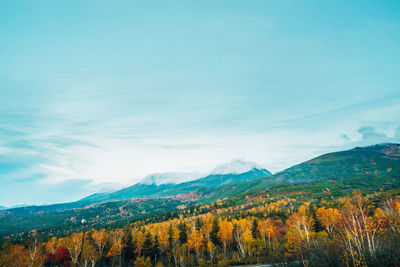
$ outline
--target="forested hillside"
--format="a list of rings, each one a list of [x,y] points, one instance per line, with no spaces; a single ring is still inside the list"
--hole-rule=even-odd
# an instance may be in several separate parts
[[[78,260],[81,249],[82,232],[72,232],[65,236],[49,236],[41,232],[33,231],[21,242],[4,242],[0,254],[0,266],[164,266],[201,266],[212,265],[221,266],[264,263],[290,263],[299,265],[318,266],[393,266],[400,261],[400,253],[398,249],[400,242],[400,204],[399,191],[377,192],[363,196],[360,191],[355,191],[350,195],[334,200],[327,194],[325,198],[319,200],[304,198],[300,192],[293,192],[285,196],[279,194],[249,199],[244,205],[230,206],[223,202],[182,210],[178,217],[156,222],[146,219],[127,224],[122,228],[94,229],[89,225],[89,230],[86,234],[82,259]]]

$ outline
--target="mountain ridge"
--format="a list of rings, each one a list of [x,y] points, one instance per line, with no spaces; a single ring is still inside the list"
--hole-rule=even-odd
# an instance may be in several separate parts
[[[140,182],[128,187],[116,191],[99,193],[95,193],[73,202],[51,204],[49,205],[33,205],[15,208],[8,208],[0,211],[0,217],[16,215],[56,212],[80,208],[87,206],[91,206],[107,202],[115,201],[119,201],[136,198],[141,199],[163,197],[170,197],[182,194],[190,193],[191,191],[218,186],[228,183],[248,180],[265,176],[271,175],[270,171],[255,169],[244,173],[236,174],[220,174],[222,175],[211,174],[196,180],[174,184],[162,184],[158,185],[154,184],[144,184]]]
[[[273,175],[266,176],[266,173],[256,169],[243,175],[238,179],[231,179],[233,175],[210,175],[196,181],[186,182],[179,186],[158,185],[150,185],[153,191],[152,196],[122,200],[106,197],[97,202],[96,197],[107,196],[107,194],[95,194],[77,202],[44,206],[34,206],[0,211],[0,229],[4,228],[3,234],[14,232],[16,233],[30,229],[42,229],[56,224],[60,227],[71,227],[70,218],[85,218],[92,224],[105,224],[149,216],[158,212],[171,212],[175,214],[181,206],[218,203],[222,201],[228,201],[232,205],[238,205],[258,196],[267,197],[276,194],[286,195],[303,194],[308,194],[314,198],[334,197],[349,194],[355,189],[361,189],[366,192],[373,193],[379,191],[400,190],[400,156],[397,156],[400,148],[399,144],[385,144],[376,146],[357,148],[324,154],[284,170]],[[14,223],[13,228],[6,231],[11,219]],[[142,185],[138,184],[136,190],[140,192]],[[127,192],[121,192],[128,194],[130,188],[126,188]],[[97,214],[101,214],[100,219]]]
[[[246,172],[237,174],[210,174],[204,177],[192,181],[184,182],[177,184],[146,184],[138,183],[128,187],[100,197],[96,199],[99,202],[119,200],[134,198],[163,197],[176,195],[204,188],[215,187],[220,186],[227,183],[244,181],[256,178],[270,176],[270,172],[264,169],[253,169]]]
[[[232,177],[224,175],[211,175],[192,181],[186,182],[176,185],[144,185],[139,183],[126,188],[109,193],[97,193],[86,197],[80,200],[73,202],[40,206],[31,206],[11,209],[1,210],[0,217],[5,216],[10,211],[11,214],[32,214],[39,213],[54,212],[94,205],[94,204],[133,198],[165,197],[188,193],[192,191],[199,190],[208,194],[217,196],[214,192],[219,192],[218,197],[222,198],[247,191],[267,190],[271,185],[278,184],[286,185],[284,184],[308,183],[323,180],[338,180],[361,179],[363,184],[368,183],[368,179],[372,180],[381,177],[396,179],[400,176],[400,144],[380,144],[366,147],[356,147],[349,150],[327,153],[286,169],[273,175],[256,169],[256,175],[249,173],[249,177],[242,179],[231,179]],[[234,193],[228,194],[228,191],[222,191],[230,184],[239,186],[235,188]],[[128,193],[133,188],[134,192]],[[210,183],[210,179],[215,183]]]

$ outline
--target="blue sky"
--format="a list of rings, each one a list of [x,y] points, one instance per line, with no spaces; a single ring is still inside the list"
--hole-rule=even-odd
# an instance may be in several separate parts
[[[252,160],[274,172],[326,152],[383,142],[400,142],[400,1],[105,1],[40,1],[6,1],[0,5],[0,205],[36,204],[72,201],[97,191],[129,185],[151,173],[204,171],[236,158]]]

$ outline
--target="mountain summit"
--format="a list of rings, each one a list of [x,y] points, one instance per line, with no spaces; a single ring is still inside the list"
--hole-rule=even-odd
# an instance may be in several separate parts
[[[329,153],[325,154],[302,163],[287,169],[274,175],[279,180],[283,179],[289,182],[310,182],[319,180],[356,179],[363,179],[363,183],[371,183],[371,179],[375,178],[383,183],[383,177],[388,177],[393,180],[400,172],[400,144],[378,144],[372,146],[358,147],[348,150]]]
[[[227,184],[232,183],[248,181],[257,178],[271,176],[270,172],[254,163],[242,160],[233,160],[231,162],[217,166],[216,168],[207,174],[200,175],[195,173],[160,173],[147,176],[140,182],[129,187],[107,194],[100,195],[89,200],[93,203],[96,203],[108,201],[121,200],[133,198],[147,198],[173,196],[207,188],[216,187]]]
[[[256,163],[251,161],[247,161],[243,159],[236,159],[231,161],[217,166],[210,171],[205,173],[195,172],[189,172],[185,173],[173,172],[157,173],[151,174],[143,178],[139,183],[145,185],[155,185],[159,186],[165,184],[178,184],[192,181],[213,175],[243,174],[248,172],[252,170],[258,170],[264,173],[263,176],[267,176],[271,175],[271,173]]]
[[[236,159],[224,164],[219,165],[210,172],[210,174],[239,174],[247,172],[253,169],[256,169],[263,170],[264,168],[253,162],[244,160],[242,159]]]
[[[370,146],[364,147],[357,147],[351,150],[353,151],[368,152],[366,151],[381,153],[387,156],[400,157],[400,144],[390,143],[385,143],[381,144],[378,144]]]
[[[143,178],[139,183],[142,184],[147,185],[151,185],[153,184],[158,186],[162,184],[178,184],[184,182],[193,180],[198,178],[202,176],[201,175],[197,173],[182,173],[166,172],[164,173],[159,173],[151,174]]]
[[[275,190],[282,190],[286,187],[293,191],[293,186],[319,185],[324,190],[328,187],[336,190],[338,194],[344,194],[354,189],[365,188],[369,190],[381,190],[400,187],[400,144],[381,144],[367,147],[358,147],[348,150],[328,153],[296,165],[273,175],[268,171],[255,164],[240,160],[235,160],[229,163],[218,166],[208,174],[187,182],[174,183],[162,183],[170,179],[182,176],[169,173],[166,178],[163,174],[149,176],[147,182],[142,182],[117,191],[95,194],[75,202],[56,204],[44,206],[34,206],[10,209],[0,211],[0,229],[1,227],[1,218],[17,215],[25,215],[43,213],[58,212],[80,208],[95,209],[101,203],[138,198],[142,201],[150,199],[156,203],[168,197],[168,199],[185,199],[185,201],[212,201],[240,195],[245,193],[254,194],[271,193],[275,185]],[[252,168],[245,172],[246,168]]]

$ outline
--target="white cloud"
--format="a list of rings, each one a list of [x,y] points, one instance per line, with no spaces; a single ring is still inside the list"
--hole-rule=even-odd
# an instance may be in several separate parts
[[[79,179],[92,180],[97,185],[108,183],[119,185],[128,185],[138,182],[144,177],[150,174],[167,172],[174,173],[206,173],[218,163],[230,162],[233,158],[241,158],[252,161],[273,172],[281,170],[301,161],[318,155],[322,147],[326,146],[325,140],[316,135],[302,136],[301,142],[296,138],[299,134],[289,131],[281,131],[278,136],[276,133],[252,134],[234,134],[228,135],[222,134],[191,136],[190,138],[170,136],[165,136],[160,139],[145,139],[138,141],[127,139],[98,138],[90,140],[97,146],[76,145],[65,148],[52,148],[52,162],[40,165],[40,169],[49,176],[41,182],[48,183],[59,183],[66,180]],[[249,164],[245,162],[236,166],[234,171],[240,171],[244,168],[259,166],[254,163]],[[219,167],[216,171],[225,172]],[[228,169],[231,171],[232,164],[230,164]]]
[[[214,168],[211,172],[211,174],[228,174],[233,173],[238,174],[243,173],[255,168],[261,169],[264,168],[254,162],[248,161],[244,159],[236,159],[227,163],[221,164]]]

